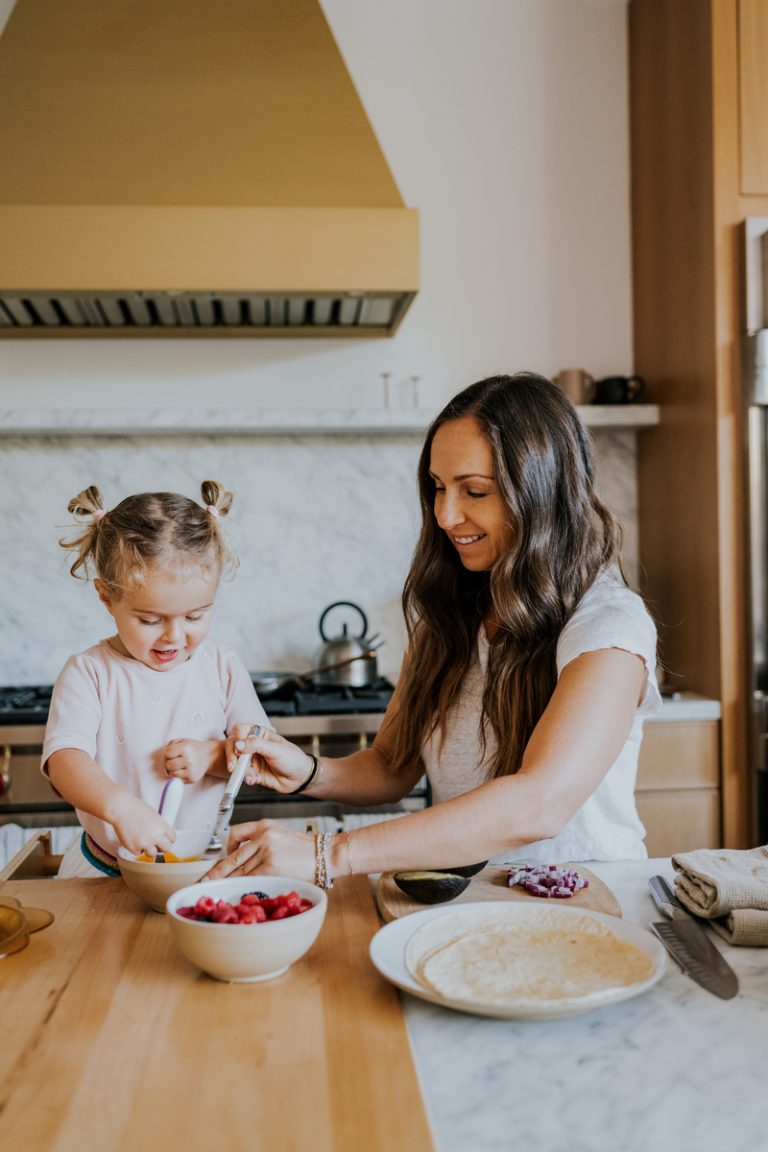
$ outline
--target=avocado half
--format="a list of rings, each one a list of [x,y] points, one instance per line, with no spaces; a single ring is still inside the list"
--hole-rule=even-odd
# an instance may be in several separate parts
[[[487,860],[475,864],[446,869],[435,869],[434,871],[442,873],[449,873],[453,875],[468,877],[474,876],[485,868],[488,862]]]
[[[421,903],[434,904],[450,901],[462,893],[470,883],[469,877],[442,871],[421,871],[399,872],[393,875],[394,882],[404,893]]]

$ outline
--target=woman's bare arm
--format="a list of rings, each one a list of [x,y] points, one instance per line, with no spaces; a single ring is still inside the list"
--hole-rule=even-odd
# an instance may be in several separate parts
[[[331,875],[427,867],[449,867],[473,863],[514,850],[521,845],[556,836],[598,786],[618,756],[630,732],[646,676],[642,658],[617,648],[582,654],[564,669],[551,699],[530,740],[519,773],[489,781],[463,795],[420,812],[363,827],[331,839]],[[233,828],[230,856],[213,870],[219,876],[240,870],[313,877],[314,861],[311,838],[268,820]],[[336,796],[331,773],[312,795]],[[378,778],[380,770],[373,766],[369,779]],[[359,763],[362,752],[346,760]]]
[[[424,770],[420,757],[405,771],[395,774],[391,767],[391,750],[398,713],[398,696],[396,690],[372,746],[340,758],[320,757],[317,773],[305,794],[316,799],[328,799],[353,805],[394,803],[411,791],[423,774]],[[241,736],[236,747],[233,742],[229,748],[228,765],[230,772],[234,766],[238,751],[244,750],[254,755],[253,770],[247,777],[248,782],[266,786],[284,794],[292,792],[305,781],[312,768],[312,762],[307,753],[272,731],[260,736],[244,737],[237,727],[234,737]]]
[[[641,657],[615,648],[582,654],[564,669],[552,697],[531,737],[518,774],[492,779],[468,793],[406,818],[357,829],[342,842],[333,844],[335,875],[350,867],[344,855],[348,850],[355,873],[422,867],[448,867],[472,863],[511,851],[524,844],[555,837],[598,786],[622,750],[630,731],[646,675]]]

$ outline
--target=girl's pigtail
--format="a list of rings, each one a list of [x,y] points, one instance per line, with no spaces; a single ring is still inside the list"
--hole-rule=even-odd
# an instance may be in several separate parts
[[[104,509],[100,490],[95,486],[90,486],[69,501],[67,509],[75,518],[89,517],[89,521],[82,526],[83,530],[79,536],[61,539],[59,543],[62,548],[75,553],[75,558],[69,570],[75,578],[88,580],[90,567],[94,566],[94,556],[100,523],[108,513]]]
[[[232,506],[233,494],[216,481],[206,480],[201,484],[201,494],[202,502],[208,512],[211,525],[211,539],[215,540],[222,572],[229,575],[233,574],[239,563],[238,558],[229,544],[220,523],[220,518],[227,516]]]
[[[202,502],[213,518],[226,516],[231,509],[233,498],[232,493],[226,490],[223,485],[215,481],[207,480],[201,484],[201,492]]]

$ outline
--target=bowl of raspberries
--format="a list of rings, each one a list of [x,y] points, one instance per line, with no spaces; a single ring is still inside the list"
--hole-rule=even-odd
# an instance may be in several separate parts
[[[290,878],[259,876],[203,881],[178,890],[168,898],[166,906],[171,932],[177,946],[186,959],[207,974],[221,981],[242,983],[266,980],[281,975],[310,949],[321,930],[327,907],[327,893],[313,884]]]

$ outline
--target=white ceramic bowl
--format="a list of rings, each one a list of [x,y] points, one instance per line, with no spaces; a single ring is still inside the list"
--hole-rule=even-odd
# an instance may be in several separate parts
[[[327,897],[323,890],[310,883],[284,877],[250,876],[207,881],[176,891],[168,900],[166,905],[172,936],[183,955],[194,965],[218,980],[237,983],[262,981],[281,975],[312,946],[321,929],[327,909]],[[179,908],[195,904],[202,896],[237,904],[243,895],[255,890],[273,896],[294,891],[313,904],[312,908],[295,916],[253,924],[221,924],[191,920],[177,914]]]
[[[182,859],[177,863],[159,863],[137,860],[133,854],[121,846],[118,850],[118,866],[125,883],[132,892],[156,911],[165,912],[167,899],[178,889],[190,885],[207,873],[222,854],[205,856],[205,850],[211,838],[210,831],[178,829],[171,851]],[[188,856],[196,859],[187,860]]]

